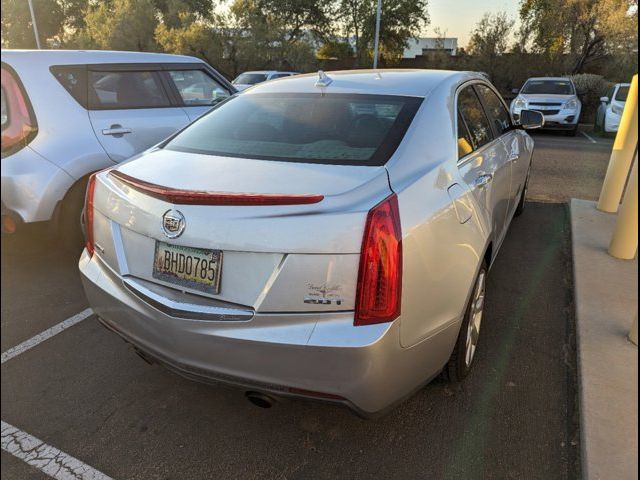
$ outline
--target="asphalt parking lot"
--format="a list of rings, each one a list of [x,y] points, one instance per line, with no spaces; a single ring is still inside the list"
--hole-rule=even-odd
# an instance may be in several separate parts
[[[127,345],[91,317],[2,364],[2,420],[114,478],[151,479],[262,478],[296,479],[321,478],[573,479],[580,476],[569,221],[565,200],[572,196],[595,199],[606,168],[611,140],[582,136],[573,138],[547,133],[535,133],[536,147],[529,204],[524,214],[515,220],[489,278],[485,317],[476,368],[462,385],[450,385],[438,379],[379,420],[362,420],[343,408],[300,401],[285,401],[266,411],[248,404],[241,391],[193,383],[142,361]],[[65,252],[36,232],[2,239],[2,273],[1,346],[3,352],[87,308],[77,271],[77,254]],[[7,479],[48,478],[41,472],[3,451],[1,473]]]

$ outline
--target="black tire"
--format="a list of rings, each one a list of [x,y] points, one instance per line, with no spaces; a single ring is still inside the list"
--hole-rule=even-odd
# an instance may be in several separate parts
[[[596,119],[594,123],[594,133],[599,134],[603,133],[604,128],[600,126],[597,116],[596,115]]]
[[[86,190],[87,178],[77,181],[67,193],[61,205],[60,214],[57,226],[56,237],[59,243],[67,250],[80,252],[84,245],[84,236],[81,226],[81,218]]]
[[[487,278],[487,265],[484,261],[474,282],[474,287],[465,312],[465,316],[461,325],[460,330],[454,349],[448,362],[443,371],[445,378],[450,382],[454,383],[462,381],[470,372],[473,366],[475,357],[475,347],[471,355],[471,359],[468,363],[467,346],[467,338],[469,330],[469,325],[472,320],[474,309],[473,307],[477,300],[476,294],[481,277],[483,282],[482,304],[484,305],[484,294]],[[477,333],[481,330],[478,328]],[[475,336],[479,339],[479,335]]]
[[[516,216],[520,216],[523,212],[525,208],[527,192],[528,192],[528,188],[530,176],[530,169],[529,169],[521,195],[520,199],[515,211],[514,215]]]

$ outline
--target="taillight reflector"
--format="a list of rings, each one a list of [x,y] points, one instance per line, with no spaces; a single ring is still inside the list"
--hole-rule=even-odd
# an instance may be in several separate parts
[[[1,145],[2,155],[11,154],[27,145],[34,137],[37,131],[37,125],[29,103],[17,78],[9,69],[3,66],[1,69],[1,84],[3,92],[3,113],[7,117],[2,119]]]
[[[357,326],[388,322],[400,316],[401,304],[402,266],[402,248],[400,219],[397,196],[393,194],[368,212],[364,234],[360,262],[357,287],[356,303],[354,324]]]
[[[234,206],[257,206],[313,204],[323,200],[324,195],[285,194],[230,193],[176,189],[162,186],[134,178],[117,170],[112,170],[110,174],[129,186],[150,196],[176,204],[191,205]]]
[[[95,250],[94,241],[94,198],[97,172],[90,175],[87,185],[85,200],[84,216],[85,224],[86,247],[89,257],[93,255]]]

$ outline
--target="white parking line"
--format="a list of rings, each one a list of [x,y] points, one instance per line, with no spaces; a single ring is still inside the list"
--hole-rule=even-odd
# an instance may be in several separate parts
[[[586,133],[584,131],[580,131],[581,134],[585,137],[592,143],[597,144],[598,142]]]
[[[92,309],[88,308],[56,325],[25,341],[1,354],[1,364],[17,356],[34,347],[44,341],[54,336],[68,328],[78,323],[92,315]]]
[[[45,443],[39,439],[1,420],[1,445],[2,449],[53,478],[60,480],[112,480],[110,477],[52,446]]]

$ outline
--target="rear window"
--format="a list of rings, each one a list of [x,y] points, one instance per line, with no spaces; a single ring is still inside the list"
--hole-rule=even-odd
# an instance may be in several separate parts
[[[238,84],[251,85],[263,82],[267,79],[267,74],[240,74],[233,82],[234,84]]]
[[[574,88],[570,81],[564,80],[529,80],[523,88],[521,93],[526,94],[547,94],[570,95],[574,94]]]
[[[63,65],[59,66],[53,66],[49,69],[56,79],[76,101],[86,108],[87,104],[87,74],[86,67],[82,65]]]
[[[628,86],[621,86],[618,90],[615,97],[615,100],[623,102],[626,102],[626,100],[628,96],[630,87]]]
[[[390,96],[338,94],[271,94],[240,95],[221,104],[199,120],[184,130],[165,145],[166,149],[225,156],[306,163],[318,163],[348,165],[383,165],[391,156],[402,139],[421,102],[421,98]]]
[[[230,96],[230,92],[202,70],[178,70],[169,72],[170,77],[183,101],[186,106],[192,106],[213,105],[221,101]]]
[[[161,83],[158,73],[149,71],[90,71],[89,75],[88,90],[90,109],[121,109],[170,107],[170,101]]]

